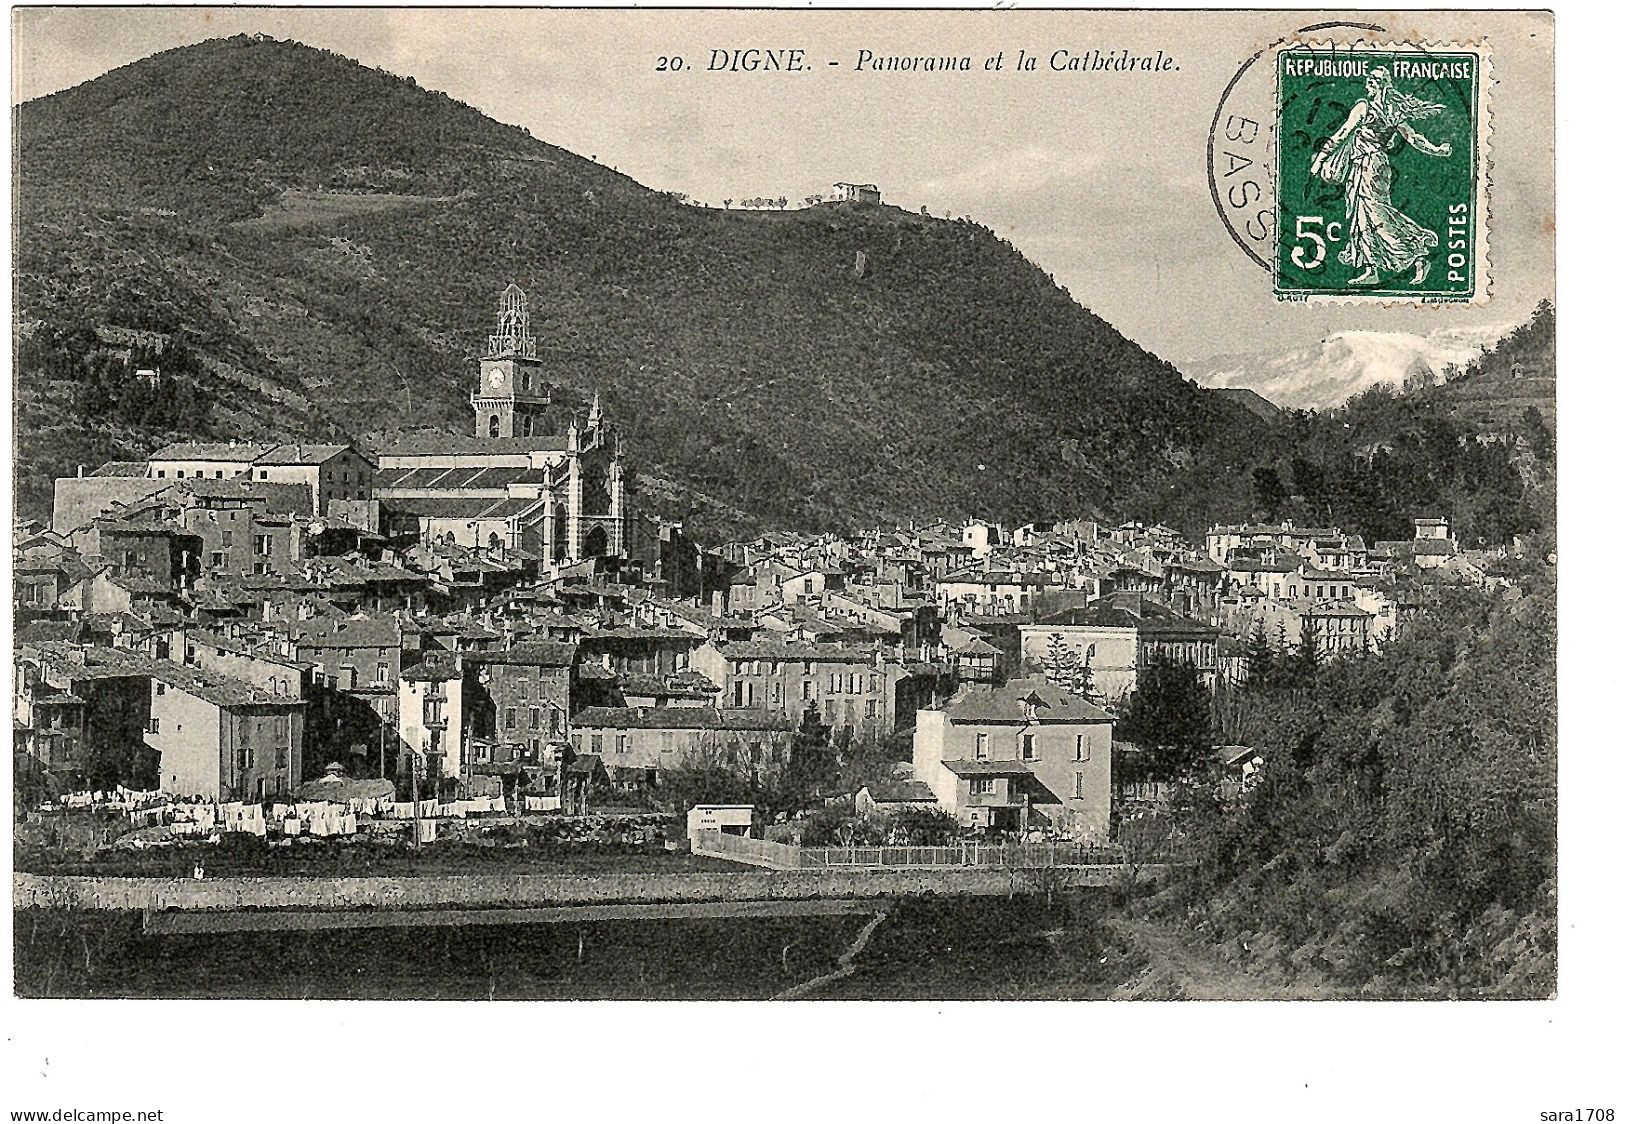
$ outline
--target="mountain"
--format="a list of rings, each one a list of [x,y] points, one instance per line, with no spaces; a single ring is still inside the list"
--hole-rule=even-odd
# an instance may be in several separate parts
[[[172,435],[255,438],[343,435],[365,443],[411,428],[468,433],[472,362],[510,280],[531,292],[532,324],[565,401],[584,402],[596,391],[626,439],[641,505],[719,536],[778,526],[824,529],[922,517],[975,515],[1016,521],[1054,513],[1129,513],[1199,525],[1230,503],[1266,424],[1247,409],[1195,386],[1081,306],[1006,241],[972,221],[934,219],[885,206],[829,204],[784,211],[720,211],[692,206],[401,78],[295,43],[240,36],[167,51],[17,108],[18,508],[36,513],[49,502],[49,478],[108,458],[135,457]],[[1218,483],[1210,496],[1174,486],[1196,467]]]
[[[1282,408],[1251,389],[1239,387],[1214,388],[1216,393],[1222,397],[1242,406],[1259,418],[1267,422],[1274,422],[1282,412]]]
[[[1556,427],[1555,310],[1551,304],[1543,301],[1529,321],[1514,328],[1501,340],[1443,382],[1421,392],[1454,419],[1481,433],[1506,434],[1532,424],[1528,411],[1535,410],[1547,427]]]
[[[1444,328],[1425,335],[1348,330],[1327,336],[1317,344],[1288,350],[1221,356],[1183,366],[1186,374],[1204,387],[1250,389],[1283,408],[1326,410],[1378,384],[1398,389],[1436,384],[1449,370],[1464,367],[1507,333],[1510,325],[1484,328]]]

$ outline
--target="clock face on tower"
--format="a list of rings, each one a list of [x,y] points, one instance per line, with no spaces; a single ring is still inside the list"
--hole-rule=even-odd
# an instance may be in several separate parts
[[[499,390],[503,387],[505,380],[504,372],[498,368],[494,368],[489,373],[489,384],[492,390]]]

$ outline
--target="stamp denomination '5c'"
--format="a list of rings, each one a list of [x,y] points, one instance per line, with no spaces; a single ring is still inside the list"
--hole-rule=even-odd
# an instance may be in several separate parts
[[[1294,45],[1281,48],[1276,57],[1277,99],[1275,292],[1280,299],[1430,303],[1471,302],[1487,294],[1488,278],[1484,249],[1487,214],[1487,119],[1486,60],[1482,49],[1433,49],[1388,45]]]

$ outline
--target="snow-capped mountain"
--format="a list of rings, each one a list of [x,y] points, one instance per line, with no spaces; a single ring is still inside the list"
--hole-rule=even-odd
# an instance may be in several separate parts
[[[1439,382],[1448,367],[1465,365],[1511,330],[1509,326],[1450,327],[1424,335],[1354,330],[1333,333],[1316,344],[1281,352],[1223,355],[1185,365],[1184,373],[1201,385],[1214,388],[1248,388],[1280,406],[1301,409],[1330,409],[1372,386],[1385,383],[1399,390],[1408,384]]]

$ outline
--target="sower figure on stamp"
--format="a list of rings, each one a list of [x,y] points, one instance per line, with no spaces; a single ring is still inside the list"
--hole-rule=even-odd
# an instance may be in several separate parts
[[[1366,80],[1367,97],[1355,103],[1345,121],[1321,148],[1311,164],[1310,174],[1344,187],[1347,212],[1347,243],[1339,255],[1340,262],[1362,270],[1349,283],[1359,285],[1377,285],[1381,273],[1397,273],[1414,268],[1411,284],[1421,284],[1430,269],[1429,253],[1437,246],[1440,237],[1394,207],[1391,201],[1393,171],[1388,151],[1397,143],[1407,143],[1427,156],[1444,157],[1452,152],[1450,143],[1433,144],[1413,129],[1409,123],[1438,115],[1444,107],[1396,90],[1386,67],[1376,67]]]

